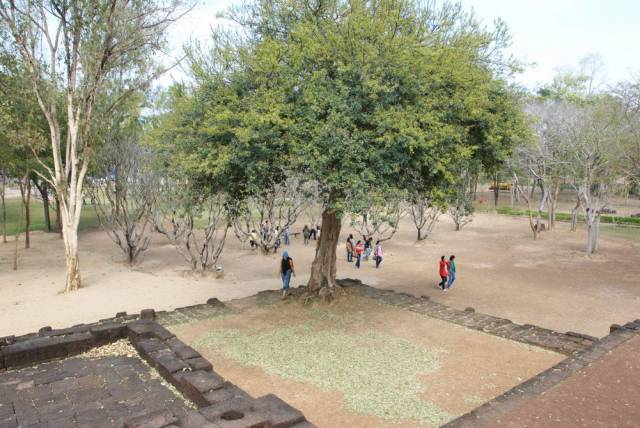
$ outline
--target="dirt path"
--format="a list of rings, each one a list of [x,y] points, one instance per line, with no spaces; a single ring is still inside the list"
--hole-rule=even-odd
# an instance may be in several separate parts
[[[443,216],[430,240],[416,244],[414,227],[405,219],[398,234],[385,245],[385,257],[381,270],[375,270],[371,261],[363,263],[362,269],[357,270],[345,260],[343,242],[339,245],[338,277],[358,277],[370,285],[426,295],[460,309],[471,305],[481,312],[509,318],[518,323],[529,323],[564,331],[569,330],[600,336],[606,334],[611,323],[620,323],[637,318],[640,311],[640,250],[638,242],[617,238],[603,238],[600,254],[588,260],[583,254],[584,232],[570,233],[565,225],[535,241],[531,239],[526,219],[481,214],[461,232],[454,232],[452,224]],[[111,316],[120,311],[136,312],[144,308],[167,309],[203,302],[212,296],[225,300],[251,295],[262,289],[279,289],[278,268],[279,255],[261,256],[230,236],[222,260],[225,270],[224,279],[204,278],[186,271],[186,265],[176,251],[159,236],[153,236],[151,248],[142,257],[140,264],[132,268],[124,263],[122,255],[103,231],[84,232],[80,238],[81,266],[85,287],[76,293],[62,294],[64,274],[63,246],[56,234],[33,233],[31,250],[20,249],[20,270],[11,271],[12,244],[0,244],[0,312],[3,316],[0,335],[26,333],[47,325],[61,327]],[[443,293],[435,288],[438,256],[453,253],[458,256],[458,280],[451,291]],[[288,249],[298,268],[295,284],[306,284],[314,251],[314,241],[306,248],[298,237]],[[343,230],[344,239],[350,230],[346,225]],[[301,223],[292,228],[295,232],[303,227]]]

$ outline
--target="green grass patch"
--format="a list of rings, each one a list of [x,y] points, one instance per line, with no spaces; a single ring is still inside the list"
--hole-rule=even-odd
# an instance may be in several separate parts
[[[270,373],[289,379],[306,382],[326,390],[336,390],[342,393],[350,408],[359,413],[376,416],[394,421],[411,420],[437,427],[451,417],[441,409],[422,400],[420,396],[427,386],[418,379],[419,374],[432,372],[439,367],[437,355],[401,338],[373,331],[357,334],[349,332],[342,328],[350,319],[334,313],[328,313],[319,320],[312,320],[295,326],[279,327],[266,331],[251,331],[235,329],[225,329],[213,331],[194,343],[195,346],[221,351],[224,355],[245,365],[259,367]],[[335,326],[327,329],[327,322]],[[319,314],[313,314],[317,319]]]
[[[632,217],[603,214],[600,218],[601,223],[616,225],[621,225],[640,226],[640,218]],[[513,209],[509,207],[497,207],[494,211],[500,214],[515,216],[528,216],[530,211],[526,210]],[[556,212],[556,220],[570,222],[571,220],[571,214],[563,212]],[[581,213],[578,217],[578,221],[585,221],[585,216]],[[548,213],[546,212],[541,213],[541,218],[548,219]],[[532,212],[534,216],[537,216],[537,212]]]
[[[20,214],[22,207],[22,203],[20,198],[9,198],[5,200],[7,212],[7,235],[14,235],[19,228]],[[43,204],[39,199],[32,198],[30,205],[31,211],[31,231],[45,230],[45,224]],[[94,209],[91,205],[84,205],[82,211],[79,229],[90,229],[99,227],[100,225]],[[50,212],[52,227],[56,230],[55,219],[55,205],[50,205]],[[23,217],[21,231],[22,233],[25,230]]]

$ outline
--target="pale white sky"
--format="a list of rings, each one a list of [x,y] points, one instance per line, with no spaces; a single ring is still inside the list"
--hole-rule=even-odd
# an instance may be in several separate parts
[[[640,0],[461,0],[465,7],[474,9],[476,16],[486,24],[491,25],[495,18],[501,18],[508,24],[514,43],[509,51],[522,60],[536,64],[517,77],[517,81],[532,89],[543,83],[551,80],[557,68],[576,67],[580,59],[589,54],[599,54],[605,63],[601,79],[605,84],[627,79],[634,73],[640,73]],[[221,25],[224,21],[216,18],[216,14],[240,0],[203,0],[190,14],[174,25],[170,32],[171,54],[179,57],[182,45],[190,39],[208,40],[211,26]],[[181,72],[177,70],[162,79],[162,84],[169,83],[172,78],[180,78]]]

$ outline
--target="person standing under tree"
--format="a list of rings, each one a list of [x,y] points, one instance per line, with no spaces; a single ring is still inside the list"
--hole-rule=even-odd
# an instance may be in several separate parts
[[[447,289],[451,288],[451,287],[454,282],[456,278],[456,270],[455,259],[455,255],[451,255],[449,259],[448,266],[448,280]]]
[[[379,240],[376,243],[376,244],[374,252],[374,256],[376,264],[376,269],[379,269],[379,267],[382,261],[383,255],[383,251],[382,246]]]
[[[347,262],[352,262],[353,258],[353,253],[354,249],[353,242],[353,236],[354,235],[350,234],[346,242]]]
[[[290,245],[289,228],[287,225],[284,230],[284,242],[285,246],[289,246]]]
[[[310,236],[310,230],[307,224],[306,226],[306,223],[303,229],[303,233],[304,245],[308,245],[309,240]]]
[[[258,240],[258,235],[254,228],[250,234],[250,242],[251,248],[252,250],[256,248],[258,248],[259,245]]]
[[[439,282],[439,287],[444,291],[446,291],[446,286],[448,279],[448,268],[447,270],[448,263],[445,259],[445,258],[444,254],[441,258],[439,265],[439,273],[441,280],[440,284]]]
[[[356,263],[355,266],[359,270],[360,266],[362,255],[364,251],[364,246],[360,240],[358,240],[355,246]]]
[[[372,237],[366,238],[365,236],[364,241],[364,252],[363,257],[366,262],[369,258],[372,252]]]
[[[280,270],[283,285],[282,287],[283,291],[282,298],[284,299],[288,292],[292,274],[295,278],[295,272],[293,260],[289,256],[287,251],[285,251],[282,256]]]

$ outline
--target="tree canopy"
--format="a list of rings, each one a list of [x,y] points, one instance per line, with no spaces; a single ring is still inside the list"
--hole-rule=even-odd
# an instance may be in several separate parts
[[[243,199],[294,177],[315,183],[324,209],[337,217],[363,211],[382,195],[399,195],[405,192],[424,193],[447,188],[459,179],[460,170],[472,160],[490,169],[507,158],[514,141],[525,131],[521,108],[505,77],[516,69],[518,63],[502,55],[509,36],[500,21],[493,32],[482,27],[458,5],[385,0],[369,1],[330,1],[280,0],[259,1],[229,11],[226,16],[241,25],[240,33],[215,32],[210,48],[195,44],[189,51],[195,85],[172,89],[173,106],[164,118],[160,140],[190,165],[199,178],[216,187],[224,187],[233,199]]]

